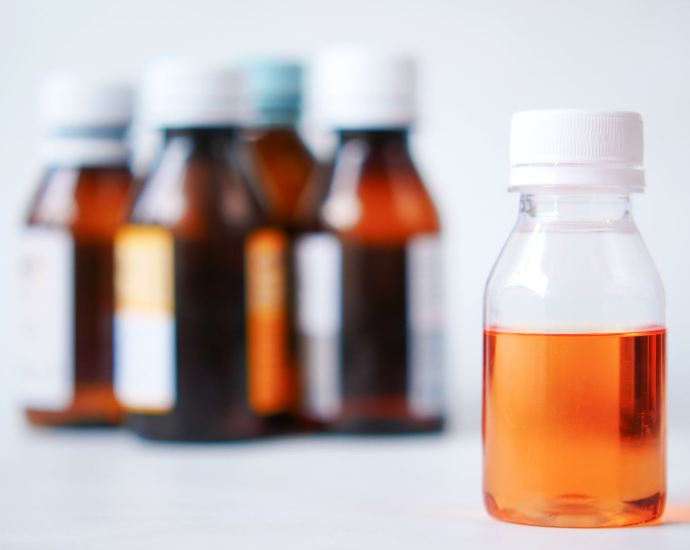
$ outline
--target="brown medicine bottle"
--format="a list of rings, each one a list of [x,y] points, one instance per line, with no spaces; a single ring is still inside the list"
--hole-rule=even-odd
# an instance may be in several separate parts
[[[240,169],[237,131],[241,101],[238,73],[234,70],[202,66],[184,58],[155,63],[144,78],[143,115],[165,133],[162,155],[132,206],[128,224],[118,234],[116,249],[116,387],[118,398],[127,411],[129,428],[143,437],[164,440],[225,440],[269,435],[279,428],[292,401],[294,389],[287,361],[287,329],[285,263],[287,237],[282,231],[269,225],[255,194]]]
[[[122,416],[113,391],[112,317],[113,313],[113,241],[131,185],[131,175],[127,164],[128,152],[123,138],[131,116],[131,93],[128,88],[97,83],[74,73],[58,73],[48,79],[41,94],[41,116],[48,132],[42,151],[46,170],[38,190],[32,200],[28,217],[22,231],[18,267],[18,330],[17,353],[20,369],[20,386],[24,408],[30,422],[43,425],[98,425],[117,424]]]
[[[241,133],[244,164],[246,172],[259,189],[269,215],[274,220],[289,228],[293,228],[296,211],[301,198],[314,172],[315,159],[300,137],[296,127],[299,120],[302,95],[302,70],[300,66],[276,61],[265,60],[248,64],[244,69],[244,79],[250,119]]]
[[[438,214],[411,160],[408,144],[408,129],[414,118],[414,63],[409,59],[375,51],[336,49],[319,58],[315,70],[315,98],[319,115],[338,131],[339,141],[329,176],[326,196],[302,220],[305,230],[297,241],[295,255],[297,287],[297,327],[301,366],[304,416],[337,431],[390,433],[440,430],[443,425],[442,395],[443,331],[441,253]]]

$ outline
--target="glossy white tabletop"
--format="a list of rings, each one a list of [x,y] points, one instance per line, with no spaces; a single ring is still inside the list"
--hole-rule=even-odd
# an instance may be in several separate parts
[[[21,427],[4,442],[0,456],[0,549],[195,549],[390,549],[557,548],[690,549],[690,437],[672,433],[669,448],[669,501],[664,521],[652,526],[622,529],[584,530],[548,529],[505,524],[489,518],[482,507],[480,434],[464,433],[435,436],[392,438],[302,437],[233,444],[190,445],[146,443],[122,431],[47,431]]]

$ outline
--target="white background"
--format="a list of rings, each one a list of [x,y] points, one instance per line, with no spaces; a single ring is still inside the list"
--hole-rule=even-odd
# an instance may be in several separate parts
[[[258,53],[309,59],[319,48],[332,42],[357,40],[390,46],[416,55],[422,67],[420,119],[414,141],[415,155],[441,210],[447,228],[451,286],[451,354],[448,371],[449,391],[457,427],[478,427],[480,416],[481,386],[481,310],[483,284],[517,215],[517,196],[506,193],[509,121],[513,111],[529,108],[568,107],[628,109],[641,112],[645,122],[648,192],[634,198],[635,215],[667,286],[669,310],[668,384],[671,425],[680,428],[690,414],[690,368],[690,310],[690,214],[690,2],[684,0],[543,2],[532,1],[352,0],[329,2],[321,0],[181,1],[168,0],[64,1],[1,0],[0,7],[0,252],[0,350],[0,429],[15,430],[20,424],[12,399],[11,324],[11,275],[14,234],[39,171],[35,159],[36,134],[33,118],[35,88],[42,74],[56,67],[71,66],[114,77],[134,79],[150,56],[168,53],[191,53],[218,59],[238,59]],[[318,140],[312,121],[306,120],[310,137]]]

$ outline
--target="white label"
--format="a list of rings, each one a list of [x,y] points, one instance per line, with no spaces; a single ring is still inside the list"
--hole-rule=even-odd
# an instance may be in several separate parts
[[[61,411],[70,406],[74,396],[75,375],[74,358],[74,244],[70,233],[62,229],[33,227],[26,229],[20,245],[17,279],[18,289],[17,356],[20,369],[19,387],[23,404],[30,409],[49,411]]]
[[[444,347],[443,334],[444,330],[443,253],[441,240],[436,235],[424,235],[411,240],[407,246],[407,274],[408,326],[409,342],[408,359],[409,401],[412,411],[418,416],[424,418],[439,417],[443,411],[443,379]]]
[[[118,313],[115,320],[115,389],[118,399],[124,407],[131,411],[169,411],[175,403],[175,348],[175,322],[170,314],[151,311],[127,311]]]
[[[298,238],[295,247],[296,277],[297,289],[296,304],[302,368],[305,382],[304,405],[308,412],[317,418],[327,420],[337,416],[341,408],[341,345],[340,332],[342,324],[342,248],[336,236],[326,233],[317,233]]]
[[[116,396],[125,409],[133,412],[166,413],[172,408],[176,400],[176,337],[174,283],[174,238],[167,229],[151,226],[126,226],[117,233],[115,251],[115,283],[116,311],[114,333],[115,357],[115,369],[114,382]]]

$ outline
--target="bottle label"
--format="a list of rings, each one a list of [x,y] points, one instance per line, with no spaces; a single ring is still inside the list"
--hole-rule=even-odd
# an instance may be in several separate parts
[[[342,247],[336,236],[326,233],[318,233],[300,237],[295,245],[297,327],[300,334],[299,350],[302,361],[303,392],[304,408],[311,417],[327,420],[337,417],[341,408],[341,346],[342,308]]]
[[[281,231],[270,229],[253,232],[246,241],[246,284],[248,380],[249,405],[257,414],[264,415],[274,414],[288,409],[292,402],[294,393],[294,382],[291,368],[288,361],[287,284],[286,258],[288,246],[287,236]]]
[[[17,283],[18,312],[17,325],[17,358],[20,369],[19,376],[19,387],[22,403],[29,409],[48,411],[61,411],[69,407],[74,397],[75,374],[74,341],[74,242],[70,233],[64,229],[37,227],[28,227],[23,233],[19,248]]]
[[[317,233],[298,238],[295,251],[297,294],[297,315],[305,410],[310,417],[325,421],[334,420],[341,412],[343,394],[351,395],[362,402],[370,396],[386,398],[390,395],[405,395],[410,413],[416,418],[431,419],[441,417],[443,410],[443,273],[441,240],[435,235],[421,235],[410,240],[406,246],[357,246],[344,248],[336,236],[326,233]]]
[[[170,231],[160,227],[126,226],[118,232],[115,244],[115,370],[114,382],[117,398],[125,409],[133,412],[164,413],[172,409],[176,400],[176,341],[174,275],[174,238]]]
[[[439,418],[443,412],[444,317],[444,300],[443,259],[442,242],[437,235],[423,235],[413,239],[408,243],[406,252],[407,286],[408,344],[408,399],[410,408],[414,415],[420,418]]]

